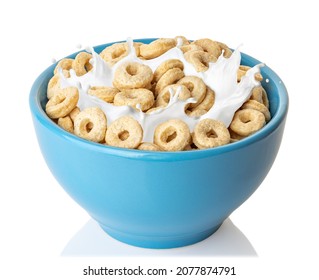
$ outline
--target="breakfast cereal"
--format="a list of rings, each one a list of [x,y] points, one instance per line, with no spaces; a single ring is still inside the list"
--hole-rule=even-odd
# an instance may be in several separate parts
[[[262,128],[265,124],[266,120],[264,114],[259,111],[252,109],[243,109],[239,110],[235,113],[233,121],[231,123],[230,127],[233,131],[239,135],[244,136],[248,136]]]
[[[113,82],[113,86],[120,90],[126,89],[130,89],[147,88],[149,87],[153,78],[153,73],[150,67],[136,62],[128,62],[124,63],[117,68],[115,72]]]
[[[157,126],[155,130],[154,137],[154,143],[159,146],[162,150],[169,151],[182,151],[190,143],[191,135],[187,124],[182,121],[178,119],[172,119]]]
[[[204,149],[211,148],[227,144],[230,142],[230,135],[228,130],[225,125],[221,122],[216,120],[210,119],[203,119],[196,125],[194,130],[193,137],[193,141],[196,146],[201,149]]]
[[[49,117],[53,119],[56,119],[67,116],[76,106],[79,98],[79,92],[77,88],[73,87],[68,87],[63,89],[59,89],[49,100],[46,105],[46,112]]]
[[[124,116],[111,123],[106,132],[105,139],[106,144],[118,147],[135,149],[141,144],[143,136],[143,130],[140,124],[136,120],[128,116]]]
[[[191,42],[181,35],[174,38],[161,38],[147,44],[129,40],[125,43],[116,43],[105,48],[98,54],[92,49],[80,52],[73,58],[64,58],[57,63],[47,88],[47,97],[46,112],[49,117],[56,121],[58,125],[67,131],[85,139],[110,146],[151,151],[181,151],[212,148],[241,140],[262,128],[271,118],[267,93],[260,83],[263,79],[259,69],[262,65],[251,67],[240,64],[240,54],[238,49],[232,51],[226,44],[206,38]]]
[[[100,108],[94,107],[90,107],[85,109],[77,114],[74,120],[74,131],[75,135],[94,142],[100,142],[104,139],[107,126],[107,120],[104,113]]]

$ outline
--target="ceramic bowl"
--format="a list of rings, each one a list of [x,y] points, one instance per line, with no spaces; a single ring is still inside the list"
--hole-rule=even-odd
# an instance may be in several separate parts
[[[256,133],[240,141],[212,149],[180,152],[155,152],[134,150],[112,147],[87,141],[65,131],[48,118],[44,110],[47,101],[46,94],[47,83],[52,76],[55,65],[51,65],[36,79],[31,90],[29,101],[36,134],[44,159],[55,178],[68,194],[89,213],[92,218],[99,223],[103,230],[111,236],[126,243],[146,248],[169,248],[189,245],[202,240],[214,233],[228,216],[253,194],[267,175],[275,159],[281,143],[288,107],[288,96],[284,84],[274,71],[265,65],[261,70],[264,79],[262,84],[268,94],[272,118],[266,126]],[[261,62],[245,54],[242,54],[242,64],[252,66]],[[94,48],[98,53],[110,44],[105,44]],[[149,43],[154,39],[143,39],[138,41]]]

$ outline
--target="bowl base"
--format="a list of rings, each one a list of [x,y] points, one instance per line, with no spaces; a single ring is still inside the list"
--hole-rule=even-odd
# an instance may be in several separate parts
[[[198,233],[180,236],[167,236],[163,237],[155,236],[148,236],[134,235],[123,232],[118,231],[105,226],[100,224],[100,227],[110,236],[117,240],[127,244],[139,247],[153,249],[166,249],[186,246],[202,241],[210,236],[218,230],[222,223],[208,230]]]

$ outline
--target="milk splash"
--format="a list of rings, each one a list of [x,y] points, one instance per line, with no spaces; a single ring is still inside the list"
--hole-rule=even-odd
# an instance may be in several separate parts
[[[143,142],[152,142],[154,133],[156,126],[170,119],[179,119],[185,122],[189,127],[192,132],[195,126],[200,120],[208,118],[218,120],[229,126],[235,113],[250,96],[252,88],[261,84],[254,77],[256,73],[260,72],[260,68],[264,64],[258,64],[247,71],[246,75],[242,77],[241,81],[237,84],[237,71],[240,65],[241,55],[238,47],[232,54],[230,58],[226,58],[222,55],[218,58],[216,62],[210,62],[208,66],[208,70],[204,72],[197,72],[191,63],[186,61],[180,47],[182,43],[179,39],[177,45],[162,55],[156,58],[148,60],[143,60],[137,57],[133,45],[133,39],[127,38],[128,50],[128,55],[119,61],[111,67],[95,52],[93,48],[89,48],[85,50],[92,54],[92,58],[90,62],[93,66],[92,70],[81,76],[77,76],[74,70],[70,70],[70,77],[66,79],[65,75],[61,75],[61,88],[72,86],[78,87],[79,95],[78,107],[82,110],[89,107],[99,107],[105,114],[109,125],[115,120],[123,116],[130,116],[137,120],[141,125],[143,129]],[[184,110],[186,104],[197,102],[193,97],[183,101],[179,100],[180,88],[175,91],[171,90],[169,104],[164,108],[156,110],[151,113],[145,113],[141,111],[139,106],[135,109],[130,106],[115,106],[100,99],[94,96],[89,95],[88,91],[91,86],[112,86],[115,69],[125,62],[136,62],[147,65],[154,71],[164,61],[169,59],[178,59],[183,62],[185,76],[196,76],[202,79],[206,85],[212,89],[215,93],[215,102],[211,109],[205,114],[199,117],[189,117]]]

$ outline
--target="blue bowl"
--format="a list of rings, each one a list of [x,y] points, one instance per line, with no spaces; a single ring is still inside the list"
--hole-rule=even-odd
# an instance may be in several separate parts
[[[172,152],[154,152],[125,149],[107,146],[87,141],[65,131],[48,118],[44,110],[46,102],[46,90],[48,82],[52,75],[55,64],[48,68],[36,79],[31,90],[29,101],[35,129],[41,151],[49,168],[56,179],[69,195],[90,214],[109,235],[119,240],[132,245],[150,248],[169,248],[183,246],[198,242],[213,234],[230,214],[252,195],[267,175],[275,159],[281,143],[288,107],[288,97],[286,89],[280,78],[267,66],[260,69],[264,78],[263,86],[268,94],[272,118],[268,124],[255,134],[240,141],[212,149],[194,151]],[[252,66],[261,62],[242,53],[242,64]],[[110,43],[95,47],[96,52],[100,52]],[[155,39],[135,40],[148,43]]]

